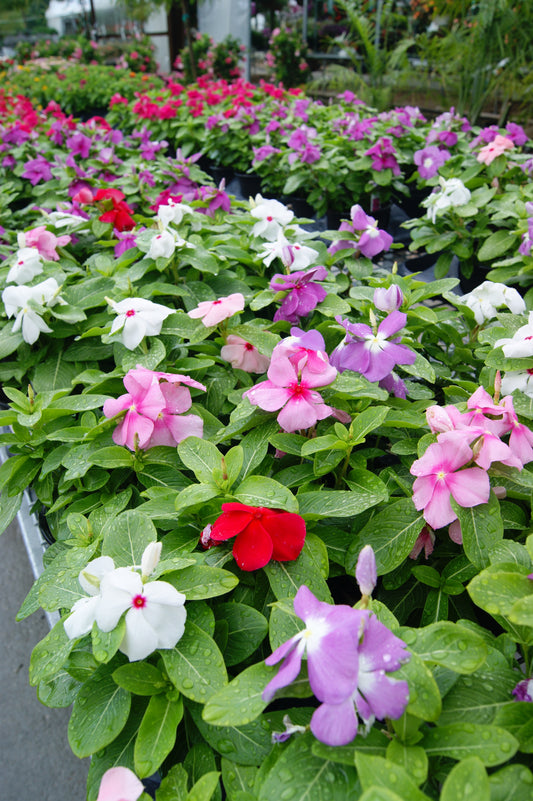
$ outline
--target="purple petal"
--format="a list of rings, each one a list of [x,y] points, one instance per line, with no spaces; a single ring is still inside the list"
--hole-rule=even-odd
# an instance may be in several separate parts
[[[313,734],[316,738],[327,745],[336,746],[346,745],[354,739],[357,733],[358,723],[353,702],[350,698],[340,704],[335,705],[329,704],[323,704],[315,710],[311,719],[310,727]]]
[[[276,691],[291,684],[296,678],[300,671],[303,652],[305,648],[305,640],[300,640],[295,647],[289,654],[278,671],[278,672],[267,685],[262,694],[263,700],[269,702],[272,698]]]

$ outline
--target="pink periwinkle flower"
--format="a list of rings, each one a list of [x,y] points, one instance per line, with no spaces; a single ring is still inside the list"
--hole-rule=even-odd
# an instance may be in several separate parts
[[[252,405],[256,405],[266,411],[272,412],[280,410],[277,419],[282,429],[288,433],[307,429],[334,413],[334,409],[325,404],[320,394],[315,391],[316,387],[322,387],[332,382],[336,374],[332,369],[321,372],[313,372],[308,365],[306,356],[295,365],[291,359],[273,354],[268,373],[268,380],[261,382],[243,393],[249,400]]]
[[[189,386],[206,391],[205,386],[187,376],[153,371],[139,366],[127,373],[123,380],[124,386],[129,392],[116,399],[105,400],[103,411],[106,417],[111,418],[125,411],[124,417],[113,432],[113,441],[134,451],[137,447],[143,450],[160,445],[175,446],[188,436],[203,437],[203,421],[198,415],[184,415],[190,408],[192,404]]]
[[[244,296],[240,293],[234,293],[230,295],[213,301],[201,301],[196,308],[188,312],[188,316],[194,319],[201,319],[203,324],[207,327],[215,326],[224,320],[231,317],[244,309]]]
[[[409,554],[409,558],[416,559],[423,550],[426,561],[434,550],[435,534],[429,526],[424,526],[422,530],[418,536],[413,548]]]
[[[315,281],[324,281],[327,276],[327,269],[323,266],[319,266],[307,271],[301,271],[295,272],[290,275],[275,274],[270,283],[270,289],[274,291],[288,291],[282,302],[281,307],[275,312],[274,321],[285,320],[292,323],[298,323],[300,318],[308,315],[314,310],[316,306],[326,298],[328,292]]]
[[[350,232],[353,236],[348,239],[334,242],[327,250],[331,255],[344,248],[355,248],[364,256],[371,258],[380,253],[389,249],[393,241],[393,237],[385,231],[378,228],[376,219],[367,215],[361,207],[357,204],[350,209],[351,223],[346,221],[341,223],[339,230]]]
[[[290,336],[283,339],[275,346],[272,355],[272,361],[281,358],[288,358],[296,371],[300,372],[304,367],[310,372],[320,376],[322,383],[317,383],[316,386],[326,386],[334,381],[338,371],[330,364],[322,335],[315,328],[305,332],[295,326],[290,329]]]
[[[100,785],[97,801],[137,801],[144,790],[144,785],[130,769],[119,766],[108,769],[103,776]]]
[[[391,169],[394,176],[399,176],[401,172],[399,165],[396,159],[396,151],[390,138],[382,137],[377,143],[366,151],[365,155],[371,156],[372,160],[372,169],[378,171],[382,171],[386,169]]]
[[[221,349],[221,358],[230,363],[235,368],[251,373],[264,373],[269,367],[270,359],[259,352],[256,347],[239,336],[230,334],[226,339],[226,343]]]
[[[341,703],[333,703],[326,700],[313,714],[310,727],[316,738],[329,745],[346,745],[354,739],[358,730],[358,717],[369,728],[377,717],[381,721],[385,718],[397,719],[402,716],[409,700],[409,689],[406,681],[396,679],[386,674],[398,670],[410,657],[404,642],[393,634],[375,615],[365,612],[363,636],[358,649],[358,676],[351,693]],[[336,682],[336,675],[330,673],[330,681]]]
[[[424,519],[434,529],[438,529],[456,520],[457,516],[451,505],[451,496],[461,507],[471,507],[488,502],[490,493],[490,481],[486,471],[478,467],[466,467],[473,459],[473,452],[466,442],[460,440],[455,442],[446,441],[434,443],[429,446],[422,457],[414,462],[410,472],[417,477],[413,485],[413,502],[417,510],[423,510]]]
[[[36,248],[42,257],[47,260],[54,261],[58,261],[59,257],[56,248],[61,247],[69,243],[72,238],[68,235],[58,236],[47,230],[45,226],[39,226],[35,228],[18,235],[18,242],[20,247],[32,247]]]
[[[336,347],[331,356],[331,363],[341,372],[348,370],[361,373],[369,381],[380,381],[390,374],[394,367],[399,364],[413,364],[416,359],[416,353],[406,346],[399,344],[399,338],[394,336],[406,325],[407,315],[398,311],[392,311],[380,324],[376,331],[366,324],[353,324],[339,316],[335,318],[346,330],[346,336],[344,341]]]
[[[485,145],[479,152],[477,156],[478,161],[487,165],[490,165],[494,159],[501,155],[506,151],[514,148],[514,142],[510,138],[497,134],[493,141]]]

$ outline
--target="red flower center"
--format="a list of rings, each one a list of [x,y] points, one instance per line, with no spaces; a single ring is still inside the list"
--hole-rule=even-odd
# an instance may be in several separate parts
[[[146,597],[141,594],[137,594],[132,600],[132,606],[135,608],[140,609],[145,607],[146,603]]]
[[[273,217],[271,216],[267,216],[266,218],[269,222],[273,221]]]
[[[126,311],[126,317],[130,317],[134,316],[136,312],[135,311],[134,309],[130,309]]]
[[[253,351],[254,350],[254,346],[250,343],[246,342],[244,348],[245,346],[245,350],[249,351]]]
[[[219,299],[218,299],[214,301],[213,300],[213,305],[218,305],[222,303],[223,302]]]

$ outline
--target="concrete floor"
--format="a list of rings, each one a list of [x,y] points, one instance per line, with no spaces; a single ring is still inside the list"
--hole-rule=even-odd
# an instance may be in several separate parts
[[[86,797],[86,782],[89,760],[80,760],[71,753],[67,738],[67,729],[70,711],[66,709],[49,709],[40,703],[28,681],[28,669],[32,648],[50,630],[42,610],[17,624],[15,616],[33,582],[33,576],[18,525],[14,521],[0,538],[0,642],[4,644],[0,663],[0,734],[2,745],[0,761],[0,797],[2,801],[83,801]]]

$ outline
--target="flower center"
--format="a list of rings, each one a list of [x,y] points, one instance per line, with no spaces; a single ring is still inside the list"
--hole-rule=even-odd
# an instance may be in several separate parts
[[[141,594],[137,594],[132,600],[132,604],[133,608],[140,609],[144,608],[146,605],[146,597]]]
[[[252,351],[254,350],[254,346],[250,343],[246,342],[244,348],[248,351]]]
[[[436,476],[437,480],[444,480],[446,476],[446,472],[442,470],[441,470],[437,472]]]
[[[134,309],[130,309],[126,311],[125,315],[126,317],[130,317],[134,316],[136,312],[135,311]]]

